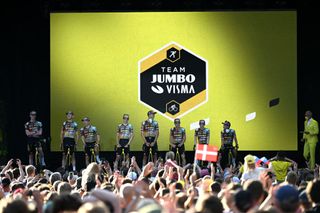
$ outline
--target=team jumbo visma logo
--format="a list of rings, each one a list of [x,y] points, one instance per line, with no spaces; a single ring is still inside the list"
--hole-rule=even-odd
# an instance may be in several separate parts
[[[181,117],[207,101],[208,92],[207,83],[208,78],[207,61],[178,44],[173,42],[172,42],[139,61],[139,101],[156,110],[166,117],[170,119]]]

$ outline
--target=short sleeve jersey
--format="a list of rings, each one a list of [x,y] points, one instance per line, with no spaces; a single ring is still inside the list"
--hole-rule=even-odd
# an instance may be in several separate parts
[[[221,137],[223,141],[224,145],[233,145],[233,141],[235,136],[235,130],[231,129],[230,128],[229,132],[223,131],[221,131]]]
[[[62,126],[63,130],[64,139],[65,138],[75,138],[76,133],[78,129],[78,124],[74,121],[68,122],[70,121],[65,121]]]
[[[183,142],[183,139],[185,135],[185,129],[181,127],[179,128],[174,127],[170,129],[170,135],[173,137],[174,141],[175,144],[179,144]]]
[[[42,127],[42,123],[39,121],[33,121],[35,122],[30,121],[26,123],[25,126],[25,130],[29,130],[27,131],[34,133],[40,131],[40,130]],[[40,136],[35,136],[38,137]]]
[[[117,130],[118,135],[119,133],[119,138],[122,139],[130,139],[130,138],[133,133],[133,126],[130,124],[119,124]]]
[[[141,130],[144,134],[145,137],[156,137],[157,133],[159,129],[159,126],[157,121],[153,120],[152,121],[151,123],[149,120],[147,120],[143,122],[141,126]]]
[[[80,133],[84,138],[86,143],[89,143],[96,142],[98,133],[97,128],[95,126],[89,125],[91,126],[84,127],[80,129]]]
[[[198,128],[195,131],[195,135],[198,139],[198,143],[201,144],[208,144],[208,140],[210,135],[210,130],[207,128],[202,128],[204,129]]]

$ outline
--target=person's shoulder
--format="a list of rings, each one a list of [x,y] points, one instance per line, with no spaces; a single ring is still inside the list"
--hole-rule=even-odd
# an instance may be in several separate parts
[[[185,128],[181,127],[182,132],[185,132],[186,131]]]
[[[36,124],[40,126],[42,126],[42,122],[38,121],[36,121]]]

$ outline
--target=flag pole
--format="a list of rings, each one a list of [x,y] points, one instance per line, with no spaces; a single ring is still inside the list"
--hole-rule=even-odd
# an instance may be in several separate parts
[[[194,155],[194,160],[193,171],[196,172],[196,165],[197,161],[196,158],[196,154],[198,146],[198,144],[196,144],[196,147]]]

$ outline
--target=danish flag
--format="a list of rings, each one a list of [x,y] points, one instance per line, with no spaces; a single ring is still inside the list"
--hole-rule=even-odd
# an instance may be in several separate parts
[[[197,144],[197,148],[195,153],[196,157],[196,160],[199,160],[213,162],[217,162],[218,158],[218,147],[211,145],[201,144]]]

